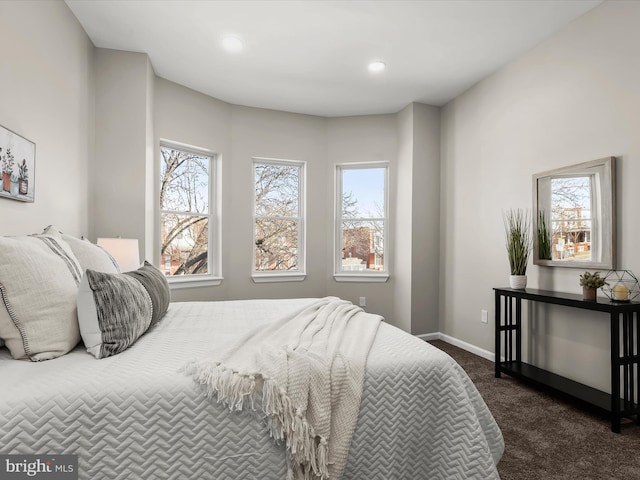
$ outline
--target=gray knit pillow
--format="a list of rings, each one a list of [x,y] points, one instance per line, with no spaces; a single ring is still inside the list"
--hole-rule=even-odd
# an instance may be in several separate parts
[[[145,260],[143,267],[142,266],[136,270],[124,273],[139,281],[143,285],[150,297],[153,306],[152,317],[150,327],[159,322],[161,318],[165,315],[168,309],[170,301],[170,291],[168,283],[162,272]]]
[[[78,295],[78,317],[81,335],[87,351],[97,358],[103,358],[120,353],[129,347],[166,313],[169,303],[169,289],[167,281],[155,267],[145,262],[145,265],[136,271],[119,274],[110,274],[87,270],[80,284]]]

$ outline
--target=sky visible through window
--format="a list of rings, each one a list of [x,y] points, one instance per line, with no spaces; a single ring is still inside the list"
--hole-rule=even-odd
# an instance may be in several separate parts
[[[384,215],[385,183],[385,168],[357,168],[353,169],[343,169],[342,186],[343,192],[348,194],[351,193],[353,198],[357,200],[358,215],[364,217],[378,217]]]

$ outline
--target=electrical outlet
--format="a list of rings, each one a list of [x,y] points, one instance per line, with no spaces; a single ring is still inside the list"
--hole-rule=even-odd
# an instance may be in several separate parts
[[[359,300],[359,306],[361,307],[365,307],[366,305],[366,297],[360,297]]]
[[[483,309],[481,311],[481,322],[487,324],[488,322],[488,311]]]

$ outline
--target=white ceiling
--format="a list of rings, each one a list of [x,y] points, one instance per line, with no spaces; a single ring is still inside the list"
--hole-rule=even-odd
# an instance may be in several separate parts
[[[97,47],[148,53],[156,75],[233,104],[330,117],[397,112],[410,103],[417,102],[440,106],[599,4],[603,0],[422,0],[407,1],[215,0],[65,0]],[[220,47],[221,38],[226,34],[235,34],[244,40],[245,48],[240,54],[229,54]],[[377,58],[388,65],[382,74],[369,74],[367,64]]]

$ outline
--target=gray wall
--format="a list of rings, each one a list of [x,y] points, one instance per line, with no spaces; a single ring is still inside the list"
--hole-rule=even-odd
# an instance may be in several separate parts
[[[231,161],[233,198],[231,204],[224,207],[228,221],[233,223],[227,233],[227,246],[230,251],[230,262],[224,273],[231,298],[257,298],[313,297],[324,291],[327,268],[325,262],[328,249],[325,240],[327,213],[325,196],[328,179],[326,169],[326,118],[246,107],[232,106],[232,146],[233,152]],[[302,282],[270,283],[254,284],[250,277],[253,263],[253,193],[255,188],[252,173],[252,157],[261,157],[303,161],[307,162],[306,173],[306,262],[307,279]]]
[[[640,67],[638,52],[640,41],[640,2],[606,2],[573,22],[561,32],[449,103],[442,111],[442,165],[443,171],[441,253],[441,328],[445,333],[491,351],[493,347],[493,326],[480,323],[480,309],[488,309],[493,316],[493,293],[491,287],[508,285],[508,264],[504,246],[502,211],[514,207],[532,207],[532,174],[610,155],[618,157],[618,239],[619,267],[640,273],[640,251],[637,247],[640,226],[636,212],[640,197],[637,181],[640,177]],[[540,312],[546,319],[538,324],[528,347],[537,363],[603,390],[609,390],[609,338],[607,317],[556,307]],[[530,266],[527,271],[530,287],[579,293],[578,277],[582,269]]]
[[[394,286],[394,307],[393,316],[402,328],[414,334],[436,333],[439,328],[439,279],[440,171],[440,152],[439,135],[440,109],[414,102],[397,114],[397,126],[398,144],[396,173],[391,189],[394,199],[392,221],[394,236],[393,250]]]
[[[439,256],[440,242],[440,123],[441,109],[423,104],[413,103],[413,161],[411,182],[412,188],[411,205],[412,209],[411,224],[412,247],[411,252],[411,293],[412,323],[410,332],[414,334],[432,333],[440,331],[439,318],[439,274],[440,260]]]
[[[35,181],[35,203],[26,203],[0,198],[0,235],[18,235],[38,232],[51,223],[63,231],[75,235],[88,234],[89,202],[88,162],[93,154],[93,46],[67,6],[61,2],[39,2],[1,1],[0,6],[0,89],[2,93],[0,105],[0,124],[30,140],[36,144],[35,176],[31,175],[30,181]]]
[[[413,242],[412,235],[408,234],[412,231],[412,202],[413,148],[414,137],[413,120],[413,103],[397,113],[397,131],[398,137],[397,166],[391,185],[392,210],[393,214],[390,219],[394,226],[395,231],[404,233],[395,236],[394,241],[391,246],[393,254],[393,269],[394,303],[393,317],[397,319],[397,325],[407,331],[411,330],[412,295],[411,286],[412,263],[410,259]]]
[[[153,211],[149,202],[153,185],[147,181],[148,168],[152,168],[154,154],[149,131],[152,127],[152,94],[148,91],[153,89],[153,74],[146,54],[103,49],[95,49],[95,76],[96,80],[95,111],[95,156],[91,166],[91,199],[93,208],[91,218],[91,238],[110,237],[137,238],[142,246],[147,246],[147,235],[153,222],[147,215],[147,210]]]
[[[351,301],[357,304],[361,296],[366,297],[367,305],[366,310],[382,315],[393,324],[408,330],[410,319],[394,315],[394,286],[398,278],[394,256],[390,260],[390,279],[385,283],[360,283],[336,282],[333,278],[334,227],[333,222],[335,165],[343,163],[385,161],[389,163],[390,202],[394,203],[393,192],[394,178],[398,169],[397,160],[397,152],[396,115],[372,115],[329,119],[328,138],[328,156],[326,163],[328,182],[325,187],[328,193],[325,205],[328,211],[328,221],[326,241],[329,250],[325,260],[327,268],[328,293]],[[389,237],[391,254],[396,237],[392,226]]]
[[[226,181],[222,189],[222,206],[229,206],[233,201],[233,189],[229,187],[233,181],[232,167],[231,128],[231,105],[160,78],[155,78],[154,119],[155,124],[154,141],[154,149],[158,148],[160,140],[174,141],[206,149],[217,153],[222,164],[221,172]],[[174,298],[183,300],[202,299],[217,299],[226,298],[228,291],[228,282],[224,281],[222,285],[214,289],[196,288],[174,293]],[[230,265],[232,252],[230,247],[233,245],[226,231],[233,226],[233,219],[224,215],[221,226],[224,237],[222,257],[223,261],[223,274]],[[153,248],[146,250],[146,258],[157,265],[160,254],[159,228],[154,233]],[[159,150],[154,150],[154,179],[160,179]],[[152,216],[155,225],[159,225],[159,212],[153,211]],[[158,182],[154,182],[154,199],[158,198]]]

